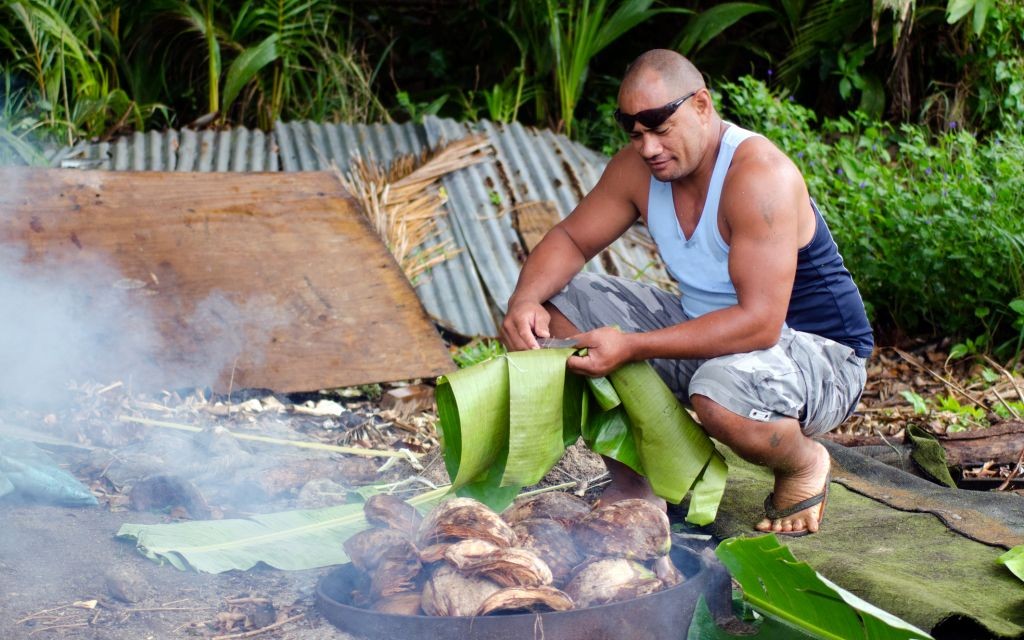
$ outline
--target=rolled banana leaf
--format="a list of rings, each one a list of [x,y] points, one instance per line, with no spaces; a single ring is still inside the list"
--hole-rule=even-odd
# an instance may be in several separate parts
[[[727,467],[711,440],[680,404],[649,363],[630,363],[604,378],[585,379],[567,371],[565,364],[574,349],[544,349],[510,353],[439,378],[436,392],[446,467],[458,494],[476,498],[499,511],[509,504],[522,487],[538,483],[560,458],[566,446],[582,435],[590,449],[623,463],[648,478],[656,494],[673,503],[679,503],[692,491],[687,520],[700,525],[713,521],[724,489]]]

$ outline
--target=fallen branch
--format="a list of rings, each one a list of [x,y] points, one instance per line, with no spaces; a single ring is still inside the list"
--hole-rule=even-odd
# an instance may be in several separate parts
[[[405,450],[390,451],[351,447],[304,441],[289,440],[249,434],[243,434],[224,429],[225,432],[236,439],[334,452],[367,457],[379,457],[402,458],[417,455]],[[121,415],[118,420],[128,422],[192,432],[202,432],[203,428],[182,424]]]
[[[275,629],[281,627],[286,624],[303,618],[305,614],[298,614],[267,626],[254,630],[246,632],[226,635],[215,636],[210,640],[228,640],[240,638],[250,638]]]

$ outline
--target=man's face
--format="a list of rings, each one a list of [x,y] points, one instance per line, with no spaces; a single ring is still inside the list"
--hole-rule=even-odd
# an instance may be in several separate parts
[[[619,121],[634,125],[629,132],[632,146],[643,159],[654,177],[660,181],[671,181],[687,176],[695,170],[700,159],[700,144],[703,134],[703,120],[694,108],[694,100],[701,92],[686,92],[676,95],[657,78],[649,82],[639,83],[634,87],[620,92],[619,101],[620,112],[626,115]],[[673,111],[663,121],[657,122],[667,111]],[[638,114],[638,118],[629,118]]]

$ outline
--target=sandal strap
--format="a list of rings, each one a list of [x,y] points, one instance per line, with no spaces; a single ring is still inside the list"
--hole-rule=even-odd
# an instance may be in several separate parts
[[[776,508],[773,502],[774,493],[770,493],[766,498],[764,502],[764,511],[767,518],[771,520],[776,520],[789,517],[799,512],[817,505],[824,501],[827,496],[827,489],[810,498],[801,501],[782,509]]]

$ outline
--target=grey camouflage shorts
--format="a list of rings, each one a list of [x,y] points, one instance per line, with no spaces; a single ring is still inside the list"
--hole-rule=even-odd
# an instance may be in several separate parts
[[[851,348],[826,338],[784,327],[779,342],[769,349],[702,360],[660,359],[651,360],[652,365],[680,400],[687,404],[691,395],[704,395],[738,415],[764,422],[790,417],[798,420],[804,433],[809,436],[823,434],[840,425],[854,411],[866,382],[865,359],[857,356]],[[623,332],[649,331],[680,323],[687,319],[676,296],[649,285],[617,277],[581,273],[549,301],[582,332],[616,324]]]

